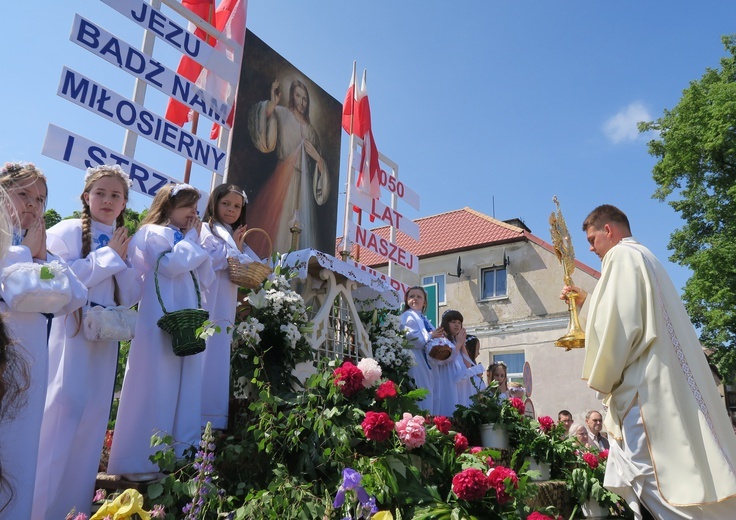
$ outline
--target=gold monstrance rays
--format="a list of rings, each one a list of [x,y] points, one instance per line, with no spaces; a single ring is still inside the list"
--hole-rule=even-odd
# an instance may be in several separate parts
[[[572,275],[574,271],[574,249],[569,234],[566,223],[561,211],[558,199],[554,195],[553,200],[558,210],[550,215],[550,231],[555,253],[563,268],[564,276],[564,284],[568,286],[572,285]],[[573,348],[585,348],[585,335],[579,323],[577,309],[575,301],[579,294],[571,292],[567,294],[570,318],[567,334],[555,341],[555,345],[569,350]]]

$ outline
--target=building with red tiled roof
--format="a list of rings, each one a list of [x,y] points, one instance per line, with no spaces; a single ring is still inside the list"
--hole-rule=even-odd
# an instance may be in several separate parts
[[[416,241],[398,232],[396,244],[419,257],[419,275],[394,265],[391,276],[408,285],[436,283],[438,296],[437,312],[439,317],[446,309],[455,309],[463,313],[465,329],[480,339],[481,351],[478,360],[487,367],[494,361],[504,361],[508,366],[510,378],[521,381],[525,362],[531,369],[531,398],[537,414],[555,416],[560,409],[570,409],[578,423],[588,410],[600,408],[600,403],[580,378],[584,353],[582,348],[569,351],[554,346],[554,341],[566,334],[569,323],[569,312],[559,296],[563,283],[563,271],[551,244],[535,235],[519,220],[501,221],[466,207],[461,209],[414,220],[420,228],[420,240]],[[601,273],[576,260],[573,276],[574,283],[590,293]],[[351,254],[361,262],[382,273],[388,273],[387,260],[364,248],[359,251],[354,247]],[[370,230],[383,238],[389,238],[389,226]]]

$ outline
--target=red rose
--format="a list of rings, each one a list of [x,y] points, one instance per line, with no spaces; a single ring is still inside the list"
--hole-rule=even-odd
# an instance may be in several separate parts
[[[588,452],[587,452],[582,455],[583,460],[584,460],[588,465],[591,469],[595,469],[599,466],[599,462],[598,458],[595,454]]]
[[[526,520],[555,520],[555,518],[547,515],[545,515],[539,512],[534,512],[528,516]],[[557,518],[561,518],[563,517],[559,517]]]
[[[466,437],[461,433],[457,433],[454,438],[454,442],[455,450],[456,454],[460,454],[466,451],[468,447],[468,441]]]
[[[541,416],[538,420],[540,427],[545,434],[552,430],[555,426],[555,422],[551,417],[547,416]]]
[[[602,461],[607,460],[609,454],[609,450],[603,450],[598,454],[599,461]]]
[[[482,499],[489,489],[489,484],[488,479],[481,470],[474,468],[468,468],[455,475],[452,480],[452,490],[460,500],[478,500]]]
[[[437,416],[433,418],[434,424],[440,432],[446,435],[451,431],[452,425],[451,421],[447,417],[441,416]]]
[[[498,502],[502,505],[509,501],[512,497],[506,491],[507,484],[511,484],[514,488],[518,488],[518,478],[515,472],[509,468],[501,466],[497,466],[492,469],[488,477],[491,488],[495,490]]]
[[[347,398],[351,396],[363,388],[364,375],[361,370],[349,361],[345,361],[342,366],[334,370],[334,383]]]
[[[397,393],[396,388],[392,380],[388,380],[380,385],[376,390],[376,398],[382,400],[384,399],[396,397]]]
[[[510,404],[518,411],[520,415],[524,415],[525,411],[525,406],[523,402],[520,398],[514,397],[510,399]]]
[[[387,440],[393,431],[395,425],[386,412],[374,412],[370,411],[366,413],[365,418],[361,424],[362,428],[367,439],[377,441],[379,442]]]

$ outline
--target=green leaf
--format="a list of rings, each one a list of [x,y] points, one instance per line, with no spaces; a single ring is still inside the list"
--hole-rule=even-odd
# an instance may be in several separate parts
[[[49,269],[49,267],[45,265],[41,267],[40,274],[40,279],[45,280],[54,279],[55,277],[54,273]]]

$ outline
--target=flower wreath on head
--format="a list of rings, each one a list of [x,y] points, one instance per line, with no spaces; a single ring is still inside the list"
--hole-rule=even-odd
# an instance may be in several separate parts
[[[189,184],[185,183],[179,183],[175,184],[170,193],[170,197],[173,197],[177,195],[180,191],[185,190],[190,190],[194,191],[198,193],[198,190]]]
[[[22,169],[26,168],[30,170],[35,171],[40,173],[36,166],[32,163],[28,162],[6,162],[0,170],[0,176],[6,175],[10,175],[15,173],[19,173]]]
[[[87,183],[90,177],[102,171],[109,171],[117,173],[123,180],[129,188],[132,187],[133,183],[128,174],[121,168],[119,164],[107,165],[97,165],[99,166],[87,168],[86,173],[84,179],[85,184]]]

